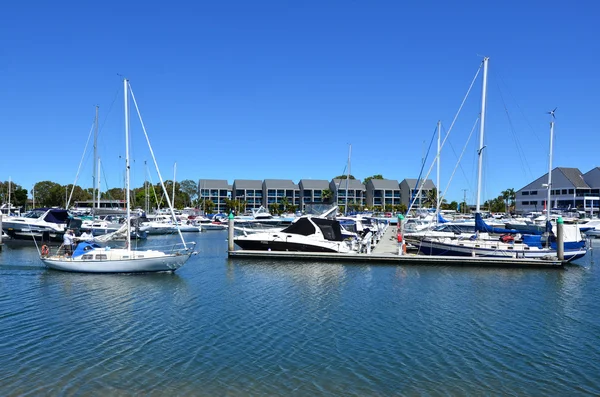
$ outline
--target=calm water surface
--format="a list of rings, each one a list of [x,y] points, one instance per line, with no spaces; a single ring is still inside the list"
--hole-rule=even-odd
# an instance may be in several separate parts
[[[600,272],[593,253],[566,270],[498,269],[348,265],[333,263],[279,262],[226,259],[226,232],[211,231],[185,237],[196,240],[201,252],[175,274],[121,275],[92,275],[63,273],[43,268],[33,247],[5,247],[0,256],[0,395],[230,395],[367,396],[416,395],[520,395],[549,396],[600,395]],[[161,237],[148,240],[147,245],[169,242]]]

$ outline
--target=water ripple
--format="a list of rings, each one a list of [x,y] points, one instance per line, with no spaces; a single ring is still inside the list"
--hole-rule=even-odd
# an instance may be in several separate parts
[[[141,275],[86,275],[55,272],[39,266],[36,251],[27,247],[9,248],[0,253],[0,394],[4,395],[225,395],[354,395],[600,395],[600,295],[600,273],[591,260],[563,271],[434,267],[380,266],[317,262],[230,260],[226,258],[226,232],[210,232],[194,235],[201,253],[175,274]]]

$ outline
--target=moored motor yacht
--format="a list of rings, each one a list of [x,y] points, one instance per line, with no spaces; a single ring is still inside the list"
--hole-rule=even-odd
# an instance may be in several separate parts
[[[40,208],[32,210],[23,216],[3,216],[2,230],[13,239],[23,239],[30,240],[35,239],[47,241],[61,241],[70,221],[69,213],[65,209],[45,208]]]
[[[297,251],[308,252],[331,252],[348,253],[353,252],[352,245],[352,241],[344,238],[339,221],[330,219],[310,216],[303,216],[281,231],[257,233],[235,237],[234,241],[240,248],[248,250]]]

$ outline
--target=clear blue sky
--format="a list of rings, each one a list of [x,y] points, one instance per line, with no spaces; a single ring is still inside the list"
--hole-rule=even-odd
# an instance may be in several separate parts
[[[439,118],[447,131],[483,55],[490,56],[489,72],[484,199],[494,197],[507,188],[520,188],[548,171],[549,110],[557,106],[555,166],[578,167],[584,172],[598,165],[599,131],[597,116],[600,103],[600,29],[597,20],[600,2],[517,1],[489,2],[312,1],[62,2],[32,1],[4,3],[0,15],[0,146],[0,180],[12,179],[29,190],[36,181],[51,180],[62,184],[73,183],[94,116],[94,105],[100,105],[99,153],[104,167],[102,187],[122,187],[124,146],[121,74],[130,79],[164,177],[170,180],[177,161],[177,179],[293,179],[329,179],[345,171],[348,144],[352,144],[352,174],[361,179],[374,174],[397,180],[418,177],[422,155]],[[442,153],[442,185],[444,189],[480,108],[481,83],[479,79]],[[447,194],[448,201],[462,199],[465,188],[471,202],[476,186],[476,131]],[[140,136],[138,122],[133,123],[133,185],[140,186],[144,178],[143,160],[151,160]],[[87,154],[78,184],[88,188],[92,183],[92,156]]]

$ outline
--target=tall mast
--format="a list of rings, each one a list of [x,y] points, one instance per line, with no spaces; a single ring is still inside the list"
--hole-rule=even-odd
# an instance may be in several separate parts
[[[548,113],[551,115],[550,130],[549,155],[549,166],[547,188],[547,204],[546,202],[547,221],[550,221],[551,199],[552,175],[553,150],[553,142],[554,120],[554,115],[556,108]]]
[[[100,206],[100,190],[101,182],[100,184],[100,179],[98,176],[97,181],[97,207],[99,210]],[[101,160],[99,157],[97,160],[97,169],[98,175],[99,175],[101,167]]]
[[[9,215],[10,217],[11,209],[11,178],[9,175],[8,188],[8,207]]]
[[[93,189],[92,206],[93,208],[93,203],[96,198],[96,194],[98,194],[98,203],[99,201],[99,191],[96,191],[96,187],[100,183],[97,181],[101,178],[98,177],[99,169],[97,165],[98,158],[97,153],[97,148],[98,126],[98,120],[99,106],[96,106],[95,117],[95,124],[94,141],[93,145],[94,155],[93,183]]]
[[[348,214],[347,213],[348,203],[349,179],[350,175],[351,155],[351,143],[349,146],[348,162],[347,169],[346,188],[345,202],[344,215]]]
[[[176,169],[176,161],[174,164],[174,173],[172,195],[173,199],[173,206],[175,202],[175,193]],[[175,218],[173,221],[175,222]]]
[[[124,79],[124,92],[125,114],[125,129],[126,151],[126,219],[127,224],[126,233],[126,239],[127,251],[131,250],[131,244],[130,223],[131,219],[130,206],[130,186],[129,143],[129,115],[128,92],[128,83],[127,79]]]
[[[489,57],[484,57],[483,62],[483,77],[482,100],[481,106],[480,127],[480,136],[478,154],[478,179],[476,201],[476,212],[479,213],[480,211],[480,205],[482,185],[482,176],[483,158],[484,140],[485,118],[486,102],[487,80],[487,74]]]
[[[145,180],[144,184],[145,192],[145,212],[148,213],[149,211],[149,188],[147,180],[148,171],[147,170],[147,162],[145,159],[144,163],[145,167]]]
[[[440,162],[441,140],[441,121],[438,121],[438,128],[437,151],[437,156],[436,163],[437,167],[436,188],[436,217],[435,222],[436,224],[439,217],[438,215],[440,208]]]

